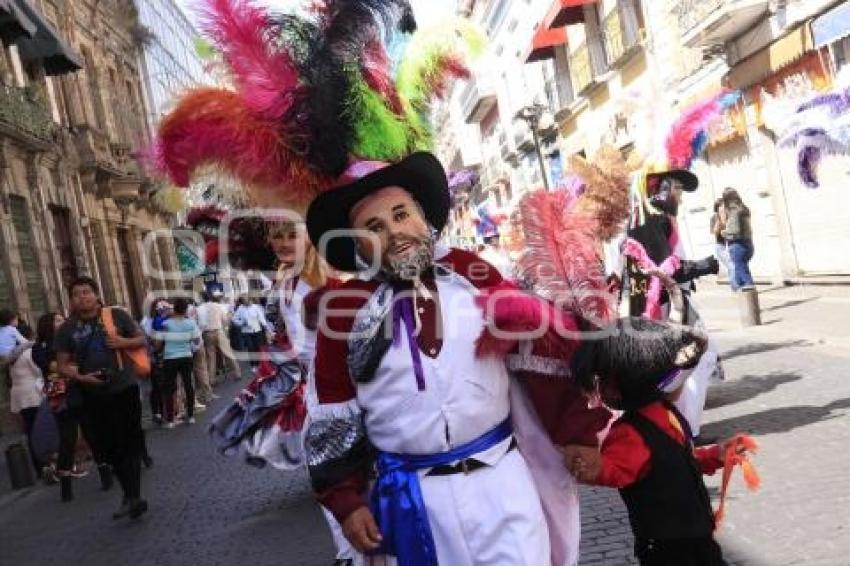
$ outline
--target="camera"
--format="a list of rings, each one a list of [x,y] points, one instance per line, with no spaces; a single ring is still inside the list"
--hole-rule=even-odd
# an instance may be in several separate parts
[[[113,368],[105,368],[97,371],[98,378],[103,382],[108,384],[116,377],[117,371]]]

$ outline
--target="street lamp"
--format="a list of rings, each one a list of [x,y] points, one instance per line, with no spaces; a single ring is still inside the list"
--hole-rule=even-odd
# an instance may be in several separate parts
[[[514,117],[514,120],[523,120],[528,126],[532,134],[533,141],[539,164],[544,186],[547,192],[550,190],[545,164],[540,144],[538,132],[538,127],[541,119],[546,109],[544,105],[538,103],[534,103],[519,110]]]

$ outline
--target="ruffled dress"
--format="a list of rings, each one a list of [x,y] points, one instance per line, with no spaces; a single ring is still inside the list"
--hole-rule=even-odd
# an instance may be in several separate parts
[[[233,402],[214,418],[208,432],[221,453],[228,456],[241,456],[246,463],[260,467],[270,465],[281,470],[295,469],[305,464],[303,437],[307,412],[307,382],[315,350],[315,332],[305,328],[301,314],[305,297],[313,290],[308,284],[296,278],[283,281],[270,290],[266,308],[266,317],[274,327],[276,337],[263,350],[256,376],[236,397]]]

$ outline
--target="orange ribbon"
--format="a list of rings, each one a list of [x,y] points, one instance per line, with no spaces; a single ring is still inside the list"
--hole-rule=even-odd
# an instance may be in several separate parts
[[[715,529],[719,528],[724,518],[726,497],[733,470],[737,466],[741,467],[746,487],[752,491],[757,490],[760,486],[760,478],[753,464],[748,458],[748,453],[755,454],[758,449],[758,445],[754,439],[748,435],[742,434],[736,434],[726,445],[724,454],[722,456],[724,463],[723,468],[719,507],[715,512]]]

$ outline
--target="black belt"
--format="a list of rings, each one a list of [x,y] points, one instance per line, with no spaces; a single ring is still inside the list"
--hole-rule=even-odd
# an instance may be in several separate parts
[[[441,465],[433,467],[425,476],[441,476],[452,475],[460,473],[468,474],[472,472],[489,465],[473,458],[468,458],[452,465]],[[518,446],[515,438],[513,438],[506,453],[512,451]]]

